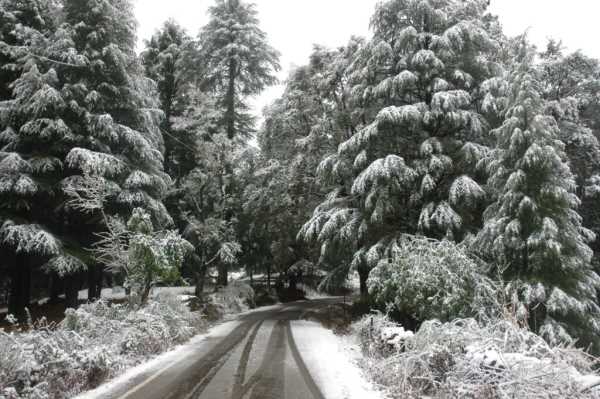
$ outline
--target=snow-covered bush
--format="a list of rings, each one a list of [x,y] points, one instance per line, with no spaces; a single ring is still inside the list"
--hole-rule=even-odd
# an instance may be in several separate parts
[[[150,300],[146,306],[139,308],[132,308],[126,304],[111,304],[101,301],[84,305],[76,310],[67,310],[65,319],[59,325],[48,325],[42,321],[29,331],[8,334],[0,331],[0,399],[67,398],[97,386],[107,379],[115,376],[121,371],[185,341],[205,329],[206,324],[199,313],[194,313],[174,295],[166,293]]]
[[[539,336],[508,319],[497,319],[484,324],[473,319],[458,319],[452,322],[426,321],[415,334],[403,334],[400,345],[381,347],[386,330],[401,327],[393,324],[383,315],[373,315],[364,318],[353,326],[366,357],[365,368],[376,383],[384,387],[392,398],[503,398],[600,398],[600,390],[594,391],[593,385],[600,383],[600,376],[593,374],[598,364],[596,360],[581,350],[570,347],[551,346]]]
[[[366,316],[353,327],[358,336],[360,346],[364,354],[372,358],[385,357],[390,355],[402,349],[406,338],[412,336],[412,332],[406,330],[401,326],[393,322],[385,315],[378,313],[378,314]]]
[[[223,314],[230,314],[242,312],[254,307],[255,305],[255,292],[251,286],[242,282],[236,281],[231,283],[227,286],[222,288],[217,292],[211,295],[210,298],[213,304],[217,306],[220,313]]]
[[[502,309],[499,299],[500,290],[496,284],[486,276],[487,268],[483,263],[470,256],[464,246],[445,240],[440,241],[412,236],[403,236],[390,245],[386,257],[372,270],[368,281],[369,289],[376,303],[383,307],[392,307],[403,314],[413,317],[417,320],[437,319],[446,321],[458,317],[487,316],[500,314]]]

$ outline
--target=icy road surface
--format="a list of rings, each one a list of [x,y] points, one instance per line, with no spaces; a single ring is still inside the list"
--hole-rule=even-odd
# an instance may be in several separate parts
[[[359,370],[351,361],[340,340],[319,324],[298,320],[301,314],[307,310],[338,302],[340,298],[327,298],[276,306],[250,312],[233,321],[217,327],[204,336],[195,338],[188,345],[181,347],[131,371],[122,377],[80,397],[87,399],[105,398],[116,399],[339,399],[376,399],[381,398],[361,376]]]

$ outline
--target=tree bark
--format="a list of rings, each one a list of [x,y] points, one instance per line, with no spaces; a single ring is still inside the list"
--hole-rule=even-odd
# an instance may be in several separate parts
[[[224,287],[228,285],[228,269],[227,265],[223,264],[219,264],[218,269],[218,278],[217,285],[220,286]]]
[[[95,300],[99,298],[99,295],[97,287],[97,279],[98,265],[88,265],[88,299],[90,302]]]
[[[199,268],[199,270],[194,272],[195,288],[195,296],[199,298],[202,298],[204,291],[206,271],[207,271],[207,266],[203,263]]]
[[[90,265],[88,268],[88,299],[90,302],[101,298],[101,293],[103,286],[103,267],[100,265]]]
[[[358,272],[359,274],[360,289],[360,293],[362,298],[366,298],[368,295],[368,291],[367,280],[369,275],[369,271],[362,269],[359,268]]]
[[[50,297],[49,304],[56,304],[60,302],[60,298],[59,298],[63,291],[63,282],[60,278],[57,273],[52,273],[50,279]]]
[[[271,267],[270,262],[267,266],[267,292],[270,292],[271,280]]]
[[[228,90],[226,96],[226,103],[227,107],[226,116],[227,131],[229,139],[233,139],[236,133],[235,128],[235,87],[236,71],[237,67],[235,59],[231,58],[229,61],[229,75]]]
[[[23,320],[25,316],[25,308],[30,306],[31,296],[31,270],[27,258],[22,255],[17,255],[11,270],[11,284],[9,298],[8,311],[20,320]]]
[[[65,278],[65,287],[66,307],[69,308],[74,308],[74,309],[78,307],[78,296],[81,284],[80,274],[74,274]]]

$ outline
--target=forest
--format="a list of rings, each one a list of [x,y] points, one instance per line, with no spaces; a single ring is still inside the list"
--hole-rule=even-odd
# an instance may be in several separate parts
[[[506,318],[550,347],[578,347],[595,356],[600,353],[600,62],[580,51],[568,52],[557,37],[540,49],[524,34],[513,38],[505,34],[497,16],[488,12],[489,0],[384,0],[373,10],[370,38],[352,36],[343,47],[329,48],[316,44],[306,64],[295,68],[284,82],[285,91],[257,117],[251,110],[251,99],[279,81],[280,53],[270,45],[254,5],[244,0],[215,0],[209,11],[209,22],[197,32],[189,32],[170,19],[138,48],[132,0],[0,0],[0,305],[9,324],[29,323],[40,299],[64,312],[94,303],[105,288],[123,287],[132,308],[151,306],[153,289],[188,286],[201,303],[208,294],[232,283],[234,274],[265,282],[267,292],[294,295],[305,282],[326,293],[339,294],[355,276],[358,281],[354,307],[383,311],[386,323],[394,321],[415,332],[433,319],[445,324],[464,317],[488,323]],[[14,398],[5,392],[0,371],[0,398]]]

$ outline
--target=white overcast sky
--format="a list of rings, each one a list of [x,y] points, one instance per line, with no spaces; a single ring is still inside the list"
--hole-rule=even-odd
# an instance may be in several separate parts
[[[378,0],[253,0],[257,5],[262,28],[267,34],[271,45],[282,53],[281,64],[283,69],[279,77],[284,80],[293,65],[302,65],[306,63],[314,42],[332,47],[344,45],[352,35],[369,36],[369,19]],[[543,46],[547,38],[561,39],[570,50],[580,49],[590,56],[600,58],[600,0],[492,0],[491,11],[499,16],[507,34],[515,35],[528,30],[531,38],[536,44]],[[139,24],[138,34],[140,41],[148,38],[168,18],[175,19],[194,36],[207,21],[206,10],[214,2],[210,0],[136,0],[136,14]],[[266,105],[277,97],[282,91],[282,87],[274,87],[267,90],[254,101],[257,114]]]

